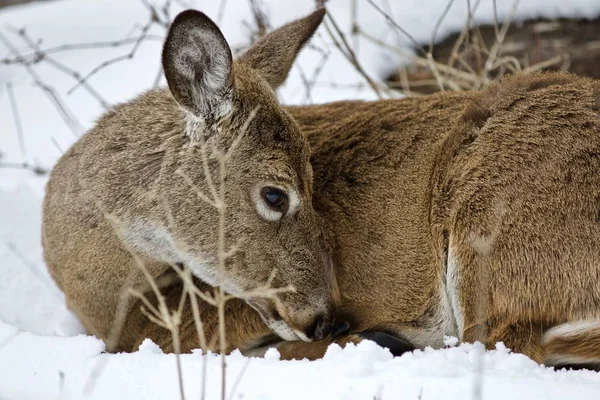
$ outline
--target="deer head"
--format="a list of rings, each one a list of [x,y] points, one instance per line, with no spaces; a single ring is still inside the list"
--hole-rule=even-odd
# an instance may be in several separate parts
[[[311,200],[313,183],[309,144],[294,121],[278,102],[274,91],[286,78],[296,56],[322,21],[325,11],[321,9],[302,19],[290,23],[262,38],[238,59],[234,60],[230,49],[219,28],[204,13],[188,10],[178,15],[171,26],[164,45],[162,62],[170,91],[180,110],[183,144],[173,160],[166,160],[172,173],[164,174],[159,191],[169,208],[173,221],[170,234],[177,245],[176,260],[188,266],[197,277],[214,286],[222,286],[227,293],[239,296],[268,282],[277,287],[291,286],[293,290],[270,297],[247,297],[248,303],[257,310],[268,325],[285,340],[309,340],[321,338],[328,333],[332,318],[331,299],[335,289],[335,281],[330,267],[320,219],[313,208]]]

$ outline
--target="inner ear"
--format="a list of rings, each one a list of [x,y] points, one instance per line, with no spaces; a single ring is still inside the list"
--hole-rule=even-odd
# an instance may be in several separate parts
[[[233,84],[232,63],[232,53],[223,35],[215,23],[203,13],[195,10],[188,10],[181,13],[176,17],[171,26],[163,47],[162,58],[163,67],[168,85],[173,96],[180,105],[196,116],[205,119],[213,117],[224,109],[223,103],[231,100],[231,92]]]

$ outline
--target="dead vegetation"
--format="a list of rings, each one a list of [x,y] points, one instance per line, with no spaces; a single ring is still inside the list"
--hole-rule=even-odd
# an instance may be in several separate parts
[[[477,90],[507,74],[540,70],[565,70],[592,77],[600,77],[597,66],[600,61],[600,42],[597,33],[600,29],[600,19],[588,20],[535,20],[515,23],[514,16],[519,6],[519,0],[512,0],[512,10],[508,18],[489,25],[478,25],[475,16],[482,1],[491,1],[496,7],[496,0],[466,0],[469,11],[465,17],[464,29],[441,41],[437,34],[449,10],[457,1],[449,0],[438,20],[427,44],[419,43],[392,18],[388,1],[352,0],[349,4],[351,17],[350,26],[341,26],[334,15],[328,14],[321,36],[331,45],[324,45],[323,40],[315,41],[308,46],[320,55],[319,64],[309,73],[298,66],[304,87],[306,102],[312,101],[311,92],[316,85],[329,85],[335,88],[338,84],[321,80],[320,73],[334,51],[340,52],[363,79],[356,87],[370,89],[381,99],[399,94],[410,96],[443,91]],[[166,0],[161,3],[139,0],[148,12],[145,23],[133,25],[131,32],[136,33],[118,40],[76,43],[45,47],[42,38],[31,37],[26,27],[7,26],[0,30],[0,41],[9,51],[0,61],[0,65],[21,67],[52,104],[74,137],[82,136],[85,129],[75,112],[70,109],[65,99],[79,90],[85,90],[104,110],[112,106],[96,88],[95,77],[100,71],[135,58],[140,47],[147,41],[161,42],[177,9],[193,6],[182,0]],[[361,41],[376,45],[407,60],[397,71],[382,79],[372,76],[363,68],[358,52]],[[0,156],[0,167],[28,169],[38,174],[44,174],[49,170],[28,159],[23,137],[28,133],[23,131],[19,106],[14,95],[15,86],[9,81],[4,88],[9,96],[14,129],[19,138],[21,161],[8,161]],[[369,7],[381,16],[381,23],[387,25],[396,37],[412,43],[414,54],[371,35],[361,25],[358,19],[359,2],[361,8]],[[105,60],[88,71],[79,71],[60,60],[63,53],[103,49],[123,49],[122,54]],[[247,45],[233,50],[239,53],[271,29],[266,7],[261,0],[248,0],[252,14],[243,23],[249,38]],[[73,85],[64,93],[60,92],[37,71],[37,66],[49,66],[72,79]],[[217,22],[221,21],[228,4],[228,0],[219,0]],[[158,68],[152,86],[156,87],[162,82],[162,70]],[[327,0],[317,0],[315,4],[327,6]]]
[[[530,20],[519,23],[506,30],[502,44],[498,49],[499,56],[506,61],[497,65],[498,70],[492,80],[509,73],[536,71],[534,70],[565,71],[600,79],[600,72],[597,67],[600,62],[600,40],[597,35],[600,30],[600,18],[589,20]],[[469,36],[462,32],[453,34],[435,45],[432,55],[442,66],[456,68],[455,72],[461,91],[479,87],[481,80],[473,79],[468,76],[480,77],[484,68],[486,56],[493,47],[499,33],[493,25],[478,25],[471,30]],[[422,94],[432,93],[441,90],[430,67],[421,60],[391,75],[386,79],[391,87],[406,89]]]

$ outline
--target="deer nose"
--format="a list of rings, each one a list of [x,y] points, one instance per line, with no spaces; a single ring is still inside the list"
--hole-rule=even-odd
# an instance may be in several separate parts
[[[311,336],[313,340],[321,340],[326,337],[331,333],[333,327],[332,323],[327,321],[321,316],[317,318],[313,332]]]

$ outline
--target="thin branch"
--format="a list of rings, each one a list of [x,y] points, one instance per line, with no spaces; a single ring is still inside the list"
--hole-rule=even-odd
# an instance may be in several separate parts
[[[441,15],[436,22],[431,37],[428,51],[428,55],[433,53],[434,44],[436,40],[438,31],[441,25],[441,24],[447,15],[450,9],[454,2],[454,0],[449,0],[446,5]]]
[[[10,104],[13,115],[14,122],[17,133],[22,160],[26,164],[27,157],[23,131],[21,118],[19,113],[17,104],[12,85],[9,81],[6,86]]]
[[[176,169],[175,174],[176,174],[183,178],[190,187],[193,188],[198,197],[214,208],[218,208],[219,204],[214,200],[210,199],[207,195],[204,194],[198,186],[194,184],[191,178],[184,172],[180,169]]]
[[[22,64],[36,85],[40,87],[55,106],[64,121],[71,130],[75,137],[79,137],[84,130],[83,126],[81,124],[64,103],[53,87],[44,83],[39,75],[32,66],[27,63],[23,58],[21,54],[7,37],[0,32],[0,41],[8,48],[11,53],[19,59],[23,60]]]
[[[340,43],[329,26],[328,21],[325,21],[325,27],[334,44],[353,66],[357,71],[366,81],[380,99],[383,98],[381,91],[377,84],[372,80],[364,70],[358,60],[354,52],[350,47],[346,40],[344,35],[331,15],[332,14],[327,13],[328,18],[341,41]]]
[[[49,170],[41,166],[35,164],[33,165],[28,163],[24,163],[8,162],[0,161],[0,168],[28,170],[40,176],[45,175],[49,172]]]
[[[221,23],[224,15],[225,8],[227,4],[227,0],[220,0],[216,19],[219,24]]]
[[[260,104],[251,111],[249,115],[246,119],[244,123],[236,137],[227,151],[223,156],[223,161],[226,162],[230,159],[239,145],[239,144],[244,137],[248,129],[250,124],[256,116],[260,108]]]
[[[416,49],[425,57],[427,56],[427,52],[420,43],[398,24],[382,9],[372,0],[367,0],[367,2],[381,14],[385,19],[387,23],[402,33],[406,37],[410,40],[414,47]]]
[[[496,40],[490,51],[489,57],[486,61],[484,68],[484,78],[486,81],[489,80],[488,75],[493,68],[496,59],[500,51],[508,30],[515,16],[518,5],[521,0],[514,0],[508,17],[498,33],[497,39]]]
[[[245,361],[245,362],[233,385],[229,398],[229,400],[233,400],[233,398],[241,381],[241,380],[245,373],[252,359],[248,357]]]
[[[38,43],[31,38],[27,33],[25,29],[20,29],[18,30],[14,29],[15,33],[34,51],[35,58],[39,60],[44,60],[53,67],[78,81],[82,79],[81,74],[43,53],[39,47]],[[83,87],[90,95],[96,99],[105,110],[109,108],[110,106],[106,100],[87,82],[82,82]]]
[[[435,64],[435,68],[440,71],[460,78],[469,81],[475,82],[478,78],[471,74],[467,73],[455,68],[450,67],[444,64],[438,63],[433,60]],[[362,36],[371,41],[383,47],[400,55],[406,56],[407,54],[400,49],[394,47],[371,36],[361,31]],[[431,65],[427,58],[427,53],[425,53],[425,58],[417,57],[415,59],[415,63],[420,66],[428,67]]]
[[[8,65],[15,64],[22,64],[24,61],[31,65],[44,61],[45,57],[53,54],[78,50],[85,50],[111,48],[121,47],[136,42],[141,38],[145,41],[164,41],[164,37],[157,35],[147,35],[144,37],[141,36],[110,41],[88,42],[60,45],[55,47],[43,48],[39,48],[39,50],[23,54],[21,58],[8,58],[0,59],[0,64]]]
[[[67,94],[71,94],[79,87],[83,85],[97,73],[104,68],[121,61],[129,59],[133,59],[137,51],[146,37],[148,31],[152,25],[155,20],[153,16],[146,25],[142,27],[142,32],[141,34],[134,43],[134,45],[129,53],[124,55],[113,58],[102,63],[93,69],[83,77],[80,77],[75,85],[67,91]]]
[[[7,249],[23,264],[38,281],[48,288],[52,295],[57,299],[62,301],[62,295],[56,287],[55,285],[51,284],[48,280],[40,271],[34,263],[22,252],[18,248],[15,244],[8,240],[2,240]]]

